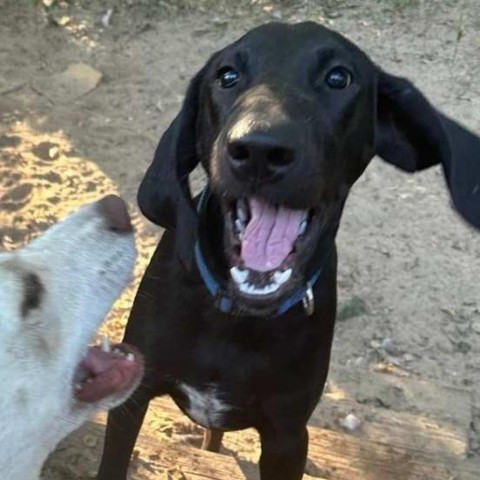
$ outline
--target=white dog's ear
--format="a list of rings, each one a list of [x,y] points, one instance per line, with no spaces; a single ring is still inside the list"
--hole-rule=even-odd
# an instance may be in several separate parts
[[[376,153],[386,161],[406,171],[413,172],[438,164],[442,164],[449,189],[455,206],[465,219],[480,229],[480,138],[435,109],[418,89],[408,80],[390,75],[379,69],[378,82],[376,145]]]

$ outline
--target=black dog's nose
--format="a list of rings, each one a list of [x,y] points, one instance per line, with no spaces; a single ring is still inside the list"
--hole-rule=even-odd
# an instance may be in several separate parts
[[[227,148],[229,155],[232,169],[237,176],[243,179],[254,176],[263,179],[274,179],[282,176],[286,173],[293,163],[295,159],[295,153],[293,148],[287,145],[279,139],[271,135],[264,133],[251,132],[244,135],[240,138],[232,139],[228,142]]]
[[[104,217],[109,230],[119,233],[131,233],[133,230],[126,204],[120,197],[111,194],[98,201],[98,207]]]

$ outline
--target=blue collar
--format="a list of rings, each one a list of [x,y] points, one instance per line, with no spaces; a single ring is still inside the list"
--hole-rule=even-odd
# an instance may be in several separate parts
[[[215,306],[221,311],[225,313],[231,313],[234,309],[234,302],[228,295],[217,280],[207,265],[203,256],[198,239],[194,249],[195,261],[201,276],[207,288],[215,300]],[[281,303],[274,316],[279,316],[286,312],[299,302],[303,301],[308,314],[313,313],[313,299],[311,291],[321,275],[322,269],[320,267],[309,279],[303,286],[299,288],[290,296]],[[199,212],[204,208],[208,194],[208,187],[202,191],[198,204],[197,211]],[[308,307],[305,302],[311,302]],[[312,308],[310,312],[307,309]]]

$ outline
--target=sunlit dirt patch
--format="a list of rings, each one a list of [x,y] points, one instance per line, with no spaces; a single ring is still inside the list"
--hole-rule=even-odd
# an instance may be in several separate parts
[[[17,121],[9,126],[8,130],[0,133],[0,250],[11,251],[28,243],[52,225],[83,204],[92,202],[110,193],[119,193],[117,187],[92,160],[81,158],[62,131],[47,134],[39,133],[24,121]],[[132,220],[136,233],[138,256],[134,280],[114,306],[108,318],[108,322],[100,330],[116,342],[121,339],[123,331],[138,283],[145,269],[158,237],[140,215],[136,207],[131,205]]]

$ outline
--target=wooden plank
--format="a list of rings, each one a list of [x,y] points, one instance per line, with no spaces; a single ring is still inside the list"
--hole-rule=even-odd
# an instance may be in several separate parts
[[[204,429],[194,424],[183,414],[175,404],[170,397],[155,398],[150,404],[150,407],[144,422],[144,428],[147,432],[162,429],[162,433],[173,442],[183,445],[187,444],[199,447],[202,441]],[[244,474],[248,480],[258,480],[258,462],[260,451],[260,443],[258,433],[252,429],[248,429],[237,432],[227,432],[224,436],[222,444],[221,452],[236,459]]]
[[[420,478],[437,479],[437,476],[428,476],[438,472],[438,479],[456,480],[456,471],[460,475],[458,479],[468,478],[475,469],[467,466],[465,459],[468,443],[467,434],[469,425],[458,426],[465,413],[451,416],[445,410],[448,403],[440,400],[440,412],[433,410],[437,417],[431,419],[429,415],[406,412],[397,412],[391,409],[376,407],[369,403],[361,404],[349,399],[348,395],[331,388],[316,410],[310,422],[312,427],[324,427],[338,432],[339,437],[325,436],[323,448],[319,450],[313,441],[310,445],[311,459],[315,460],[309,470],[329,478],[338,478],[332,474],[340,475],[338,479],[363,480],[364,476],[354,477],[348,475],[360,475],[360,470],[345,470],[344,464],[357,463],[377,473],[385,462],[387,478],[398,480],[405,472],[400,472],[398,466],[388,474],[392,462],[401,466],[407,465],[406,458],[421,458],[417,463],[413,462],[412,471]],[[249,479],[257,478],[256,472],[259,450],[258,435],[252,430],[225,434],[224,451],[236,456]],[[161,412],[162,422],[174,424],[189,422],[168,397],[154,400],[151,406],[155,412]],[[362,421],[362,426],[352,434],[343,432],[335,420],[343,418],[353,411]],[[411,396],[416,391],[425,389],[424,383],[409,379],[399,379],[395,377],[395,386],[405,388]],[[468,397],[465,392],[445,388],[446,395],[460,400],[459,408],[469,410]],[[360,445],[369,445],[368,449],[351,448],[346,451],[339,447],[340,442],[327,443],[332,439],[344,438],[346,442],[356,442]],[[380,375],[380,381],[388,387],[391,385],[389,376]],[[382,394],[378,386],[371,382],[373,399],[376,392]],[[444,387],[431,387],[437,395],[442,395]],[[403,406],[413,412],[419,408],[404,402]],[[196,432],[199,443],[202,430]],[[372,479],[384,479],[372,475]],[[355,452],[362,456],[356,459]],[[391,449],[392,455],[388,455]]]
[[[216,454],[189,447],[180,446],[164,440],[159,440],[140,434],[136,446],[129,476],[129,480],[209,480],[246,480],[234,458],[224,455]],[[95,476],[99,462],[103,443],[104,425],[96,422],[89,422],[60,444],[57,450],[51,457],[46,465],[41,480],[75,480]]]
[[[472,459],[478,460],[479,467],[478,469],[480,473],[480,394],[476,393],[473,397],[472,420],[470,432],[469,443],[469,453]]]
[[[318,460],[319,464],[329,472],[326,478],[345,479],[358,478],[364,480],[413,479],[458,480],[480,478],[478,462],[466,459],[469,448],[469,437],[473,397],[470,391],[430,383],[412,378],[371,372],[364,372],[337,367],[331,372],[327,391],[311,418],[309,425],[328,428],[322,432],[314,430],[310,451],[310,458]],[[354,413],[362,422],[361,427],[353,433],[346,434],[337,422],[349,413]]]
[[[443,459],[436,455],[413,449],[409,449],[397,446],[394,441],[388,445],[324,429],[310,428],[310,442],[309,457],[316,465],[320,465],[324,476],[330,480],[474,480],[478,480],[479,476],[478,470],[464,461],[460,462],[450,459]]]
[[[369,372],[359,369],[341,367],[333,365],[329,374],[327,393],[335,394],[335,399],[344,399],[366,405],[415,414],[423,414],[440,423],[445,422],[465,428],[471,420],[472,391],[434,383],[430,381],[420,380],[415,378],[375,372]]]
[[[351,434],[358,438],[362,438],[386,444],[394,443],[399,447],[419,450],[435,454],[441,458],[445,456],[455,458],[459,460],[465,459],[468,451],[468,424],[462,427],[450,421],[433,419],[424,414],[414,414],[406,412],[399,412],[361,404],[343,399],[337,399],[334,395],[326,394],[310,418],[309,425],[341,432],[344,431],[339,422],[352,412],[361,422],[361,426]]]
[[[162,478],[174,480],[223,480],[227,479],[236,480],[245,480],[243,473],[233,457],[204,451],[197,448],[179,446],[172,442],[154,440],[153,442],[139,441],[136,446],[136,457],[132,465],[131,480],[157,479]]]
[[[478,480],[478,462],[464,460],[468,444],[467,434],[471,416],[471,396],[469,392],[435,385],[413,379],[374,373],[352,371],[348,374],[342,373],[340,382],[331,379],[328,391],[312,417],[310,424],[314,427],[326,427],[326,429],[311,429],[310,455],[311,463],[309,471],[330,480],[424,480]],[[202,430],[197,427],[188,427],[189,421],[168,397],[153,400],[146,422],[146,431],[163,430],[174,442],[192,441],[198,445],[201,440]],[[258,478],[257,465],[260,448],[256,431],[249,430],[226,434],[223,451],[235,456],[250,480]],[[359,430],[351,434],[343,432],[335,421],[353,412],[364,422]],[[355,386],[348,382],[357,381]]]
[[[337,421],[344,418],[348,413],[354,413],[362,422],[361,428],[352,435],[362,438],[374,440],[378,442],[387,444],[394,442],[397,446],[407,448],[414,448],[434,454],[451,457],[460,460],[466,457],[468,446],[468,423],[462,427],[445,420],[439,421],[428,416],[396,411],[374,407],[370,405],[363,405],[344,398],[337,398],[334,394],[330,393],[325,395],[313,414],[309,422],[311,426],[339,431],[343,431]],[[151,406],[155,411],[160,412],[161,420],[165,424],[185,423],[189,420],[183,415],[172,401],[166,397],[154,401]],[[233,433],[226,435],[226,446],[231,449],[241,445],[235,439],[229,438],[239,434]],[[146,422],[154,427],[159,418],[147,418]],[[201,429],[195,431],[198,438],[195,443],[200,444]],[[249,445],[253,443],[254,434],[252,439],[249,435]]]

